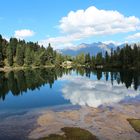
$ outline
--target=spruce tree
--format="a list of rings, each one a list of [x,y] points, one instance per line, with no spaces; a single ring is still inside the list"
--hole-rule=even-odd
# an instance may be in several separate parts
[[[25,51],[25,64],[29,66],[30,65],[31,65],[33,61],[33,57],[31,49],[27,47]]]
[[[8,45],[6,52],[7,52],[6,55],[7,55],[7,59],[9,66],[13,66],[13,54],[12,49],[10,45]]]
[[[3,60],[2,47],[2,42],[3,40],[1,34],[0,37],[0,67],[3,67],[4,65]]]
[[[16,50],[16,64],[20,66],[23,66],[24,62],[24,50],[22,45],[18,44]]]

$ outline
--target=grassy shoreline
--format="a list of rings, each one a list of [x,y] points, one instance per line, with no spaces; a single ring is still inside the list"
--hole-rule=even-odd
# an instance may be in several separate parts
[[[19,66],[13,67],[6,67],[8,66],[1,68],[0,67],[0,72],[7,72],[15,70],[20,70],[31,69],[44,68],[53,68],[56,66],[54,65],[50,65],[46,66],[29,66],[17,67]]]
[[[139,68],[135,67],[117,67],[105,66],[101,68],[83,65],[73,65],[75,64],[68,66],[70,65],[66,66],[68,65],[61,65],[57,66],[53,64],[49,65],[35,66],[15,66],[9,67],[11,66],[6,66],[2,68],[0,68],[0,72],[7,72],[15,70],[21,70],[30,69],[45,68],[51,68],[62,67],[67,69],[72,68],[82,68],[89,69],[93,70],[91,69],[98,70],[102,70],[104,71],[109,70],[113,71],[111,70],[123,70],[121,69],[126,70],[139,70]]]

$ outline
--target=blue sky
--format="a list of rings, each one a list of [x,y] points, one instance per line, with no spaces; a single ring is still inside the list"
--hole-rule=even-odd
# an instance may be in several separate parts
[[[140,12],[139,8],[140,2],[139,0],[0,0],[1,5],[0,12],[0,32],[4,37],[9,38],[13,36],[30,41],[37,41],[47,47],[48,42],[52,43],[54,48],[59,48],[74,47],[83,42],[87,43],[98,42],[100,41],[105,42],[109,42],[113,41],[117,43],[126,42],[138,42],[140,38]],[[80,12],[77,10],[84,10]],[[74,12],[70,14],[71,10]],[[65,17],[65,20],[61,20]],[[89,19],[93,19],[92,21]],[[124,31],[122,30],[124,27]]]

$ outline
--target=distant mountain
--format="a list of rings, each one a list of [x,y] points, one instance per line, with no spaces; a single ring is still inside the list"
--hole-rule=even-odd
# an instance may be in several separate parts
[[[60,50],[61,53],[67,55],[75,56],[81,53],[86,53],[84,54],[89,53],[91,54],[89,55],[95,55],[99,52],[105,53],[105,51],[108,51],[110,54],[111,48],[116,49],[117,47],[118,46],[112,43],[107,44],[100,42],[97,43],[88,44],[84,43],[83,43],[79,45],[76,47],[64,49]],[[121,48],[125,45],[123,44],[119,46]]]

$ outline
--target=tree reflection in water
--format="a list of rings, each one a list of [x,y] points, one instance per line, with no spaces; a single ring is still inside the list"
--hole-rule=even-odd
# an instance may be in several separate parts
[[[49,84],[50,86],[50,88],[52,88],[54,81],[62,77],[65,73],[65,75],[69,74],[73,71],[74,71],[79,75],[84,76],[84,75],[90,78],[91,75],[96,75],[97,79],[97,80],[101,80],[103,76],[106,81],[112,80],[111,81],[112,85],[114,81],[117,81],[118,84],[122,83],[125,84],[126,88],[129,88],[132,84],[134,85],[134,89],[137,90],[137,89],[140,84],[140,72],[136,70],[127,71],[120,70],[122,71],[107,71],[95,70],[80,68],[73,69],[53,68],[48,68],[46,69],[35,69],[33,70],[29,69],[16,71],[12,71],[5,73],[4,72],[0,72],[0,98],[1,100],[5,100],[6,95],[11,91],[14,96],[17,96],[22,94],[23,92],[26,93],[28,89],[31,90],[33,90],[41,88],[42,85]]]

